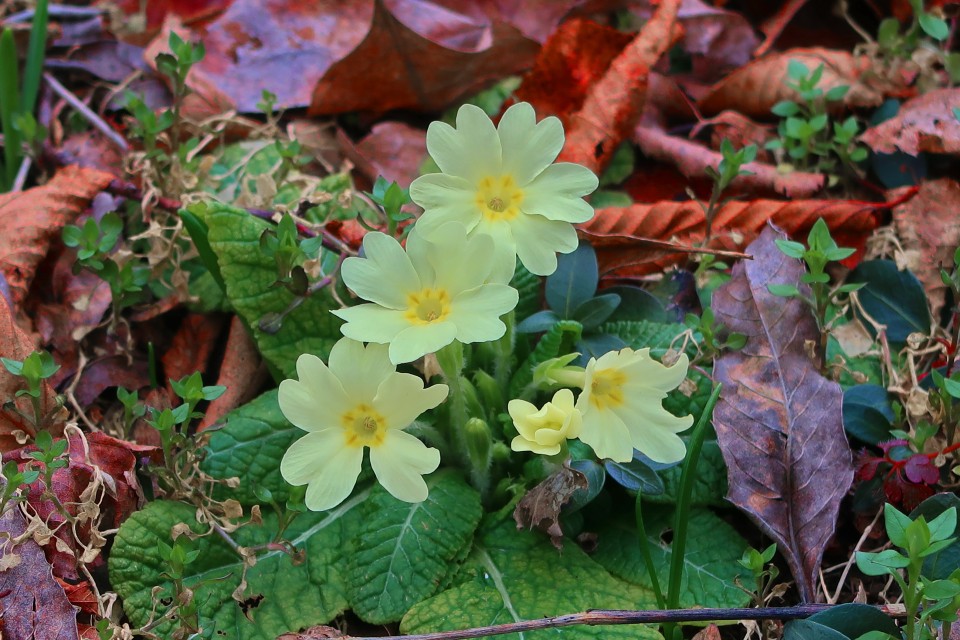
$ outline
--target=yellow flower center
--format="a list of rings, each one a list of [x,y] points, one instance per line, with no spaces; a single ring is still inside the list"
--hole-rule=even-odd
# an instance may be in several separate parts
[[[519,206],[523,200],[524,195],[523,190],[519,188],[511,175],[503,175],[498,177],[488,176],[482,179],[478,186],[476,196],[476,203],[485,218],[489,221],[508,221],[514,219],[520,212]]]
[[[346,445],[358,447],[366,446],[375,447],[381,445],[384,439],[386,428],[385,419],[369,405],[362,403],[355,406],[352,410],[348,411],[341,416],[341,422],[345,431]]]
[[[621,406],[624,401],[622,385],[626,382],[626,375],[617,369],[606,369],[594,372],[590,387],[590,403],[599,410]]]
[[[443,289],[426,288],[416,293],[408,294],[407,299],[408,307],[404,317],[411,323],[420,325],[443,321],[450,312],[450,295]]]

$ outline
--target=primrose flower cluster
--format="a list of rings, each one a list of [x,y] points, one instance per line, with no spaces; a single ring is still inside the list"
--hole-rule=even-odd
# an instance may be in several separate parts
[[[421,414],[462,393],[459,371],[443,371],[448,383],[425,387],[422,378],[397,371],[396,366],[465,344],[500,340],[508,329],[502,318],[518,304],[518,293],[510,284],[518,260],[531,272],[545,277],[557,269],[557,253],[570,253],[578,247],[574,223],[590,220],[594,210],[582,199],[599,185],[595,174],[578,164],[554,163],[565,141],[560,120],[551,116],[537,122],[532,106],[522,102],[507,109],[496,128],[481,109],[467,104],[458,111],[455,127],[435,121],[427,131],[427,149],[442,172],[422,176],[412,183],[409,196],[425,210],[408,234],[405,248],[391,236],[374,231],[364,237],[362,257],[346,258],[340,271],[344,284],[366,302],[332,312],[343,320],[343,338],[332,348],[327,365],[315,355],[303,354],[297,361],[298,380],[284,380],[279,387],[279,407],[290,422],[307,432],[284,454],[280,473],[292,485],[307,485],[305,500],[308,509],[330,510],[351,495],[361,471],[364,448],[370,448],[370,465],[379,482],[396,498],[410,502],[425,501],[429,491],[423,476],[439,468],[440,452],[405,431]],[[566,453],[566,440],[578,437],[601,457],[628,462],[637,448],[656,461],[673,462],[684,457],[684,444],[676,434],[692,425],[692,417],[677,418],[664,411],[660,401],[685,378],[686,355],[669,368],[651,359],[648,350],[623,350],[590,360],[585,369],[567,366],[576,353],[545,373],[552,386],[582,388],[577,399],[569,388],[562,388],[541,408],[523,400],[511,400],[507,408],[517,431],[511,449],[553,456]],[[458,422],[451,409],[450,430],[462,429],[467,416]]]

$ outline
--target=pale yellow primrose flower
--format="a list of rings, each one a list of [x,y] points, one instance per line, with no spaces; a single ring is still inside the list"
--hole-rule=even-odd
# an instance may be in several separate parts
[[[538,410],[536,406],[523,400],[515,399],[509,402],[508,411],[519,434],[511,441],[511,448],[515,451],[528,451],[545,455],[555,455],[560,452],[564,440],[578,437],[581,431],[582,419],[580,411],[575,407],[573,393],[568,388],[557,391],[552,400]]]
[[[597,189],[598,179],[588,168],[572,163],[553,163],[564,145],[563,127],[557,117],[548,117],[537,123],[533,108],[527,103],[518,103],[507,109],[496,129],[482,109],[466,104],[458,110],[455,128],[441,122],[430,123],[426,138],[428,150],[442,172],[421,176],[410,185],[410,197],[425,210],[417,224],[423,234],[430,238],[442,223],[453,220],[463,223],[471,233],[477,231],[490,234],[497,244],[511,248],[528,270],[537,275],[551,275],[557,268],[556,252],[569,253],[577,248],[577,234],[571,223],[585,222],[593,217],[595,210],[581,198]]]
[[[387,354],[387,346],[367,345],[345,338],[337,342],[330,353],[329,367],[313,354],[302,354],[297,361],[298,380],[285,380],[280,383],[278,398],[280,409],[289,421],[309,433],[292,444],[282,458],[280,470],[285,480],[295,486],[307,484],[305,503],[310,510],[322,511],[337,506],[350,495],[360,474],[364,448],[369,446],[371,466],[379,482],[397,499],[413,503],[425,500],[429,491],[421,475],[436,471],[440,461],[440,453],[403,430],[422,413],[439,405],[447,396],[448,386],[440,384],[425,389],[421,378],[396,371]]]
[[[591,447],[598,456],[618,462],[631,461],[634,448],[656,462],[670,463],[682,460],[686,453],[684,443],[676,434],[689,428],[693,422],[693,416],[676,417],[664,409],[661,403],[669,391],[679,386],[686,376],[689,361],[684,353],[672,367],[667,367],[649,357],[649,349],[634,350],[627,347],[617,352],[609,352],[596,359],[592,357],[586,366],[584,388],[575,404],[584,416],[580,440]]]
[[[496,251],[491,237],[481,234],[467,235],[466,229],[458,222],[441,226],[429,241],[414,229],[408,237],[406,252],[394,238],[378,232],[368,233],[363,240],[365,258],[350,257],[344,261],[340,272],[344,283],[358,295],[372,302],[331,312],[348,322],[340,328],[344,336],[366,342],[389,343],[389,359],[395,364],[410,362],[426,354],[434,352],[456,340],[465,343],[482,342],[500,339],[507,329],[499,317],[515,308],[519,292],[502,282],[490,282]]]

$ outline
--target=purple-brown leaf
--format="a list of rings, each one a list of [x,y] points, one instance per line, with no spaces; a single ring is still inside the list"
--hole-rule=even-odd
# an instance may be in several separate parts
[[[45,557],[43,549],[30,537],[13,547],[11,540],[23,535],[28,527],[18,508],[10,506],[0,518],[0,531],[3,535],[3,545],[0,549],[0,612],[4,623],[1,637],[11,640],[68,640],[79,638],[75,611],[60,584],[54,579],[50,565]]]
[[[588,488],[588,482],[585,476],[577,470],[564,466],[532,489],[520,500],[515,509],[514,516],[518,529],[537,529],[549,535],[554,548],[562,549],[564,536],[559,520],[562,508],[578,490]]]
[[[718,439],[728,470],[729,500],[745,512],[775,542],[791,568],[803,601],[810,602],[815,599],[817,574],[825,547],[834,533],[839,506],[853,479],[852,455],[842,427],[842,391],[837,384],[821,376],[815,363],[809,358],[807,345],[820,336],[810,309],[798,299],[773,296],[766,287],[770,284],[789,284],[810,292],[800,279],[805,270],[799,260],[786,257],[773,241],[784,234],[771,225],[746,250],[754,259],[741,261],[733,268],[731,280],[715,292],[712,305],[717,319],[731,330],[748,336],[743,350],[727,353],[715,362],[715,375],[724,387],[713,417]]]

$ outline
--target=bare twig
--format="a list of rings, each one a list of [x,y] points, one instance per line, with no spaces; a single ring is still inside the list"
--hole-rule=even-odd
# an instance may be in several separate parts
[[[46,72],[42,75],[50,88],[82,115],[99,131],[117,147],[121,152],[125,153],[129,151],[129,146],[124,138],[111,128],[105,121],[58,81],[50,73]]]
[[[802,619],[831,608],[831,605],[817,604],[808,604],[790,607],[742,608],[721,609],[717,608],[662,610],[593,610],[585,612],[462,630],[402,636],[402,640],[460,640],[544,629],[583,625],[659,624],[669,622],[680,622],[758,620],[774,619],[779,620]],[[878,606],[878,610],[890,616],[902,615],[902,607]],[[350,640],[378,640],[382,639],[353,636],[341,636]],[[303,640],[330,636],[301,634]]]

